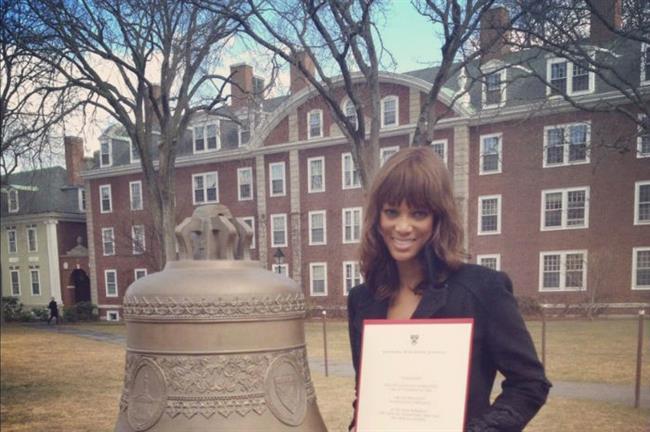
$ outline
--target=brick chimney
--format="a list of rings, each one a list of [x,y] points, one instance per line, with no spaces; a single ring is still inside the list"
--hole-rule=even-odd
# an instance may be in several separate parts
[[[253,67],[244,63],[240,63],[230,66],[232,83],[231,84],[231,107],[236,110],[237,109],[248,106],[247,102],[253,90]]]
[[[295,94],[304,88],[307,87],[308,83],[301,71],[295,65],[291,64],[290,69],[290,93]],[[298,62],[303,64],[309,73],[313,75],[315,70],[315,67],[312,58],[305,52],[302,51],[297,53],[296,57]]]
[[[480,32],[479,39],[480,49],[482,53],[481,58],[481,63],[485,63],[490,60],[496,58],[500,58],[511,51],[508,42],[510,23],[509,11],[504,6],[499,6],[490,9],[483,14],[480,23]]]
[[[81,171],[84,167],[84,152],[83,139],[79,137],[69,136],[65,136],[64,141],[65,155],[67,176],[69,185],[83,185],[83,180],[81,177]]]
[[[611,39],[614,35],[608,27],[620,30],[621,26],[622,4],[621,0],[592,0],[592,9],[590,19],[590,39],[593,44],[598,45]]]

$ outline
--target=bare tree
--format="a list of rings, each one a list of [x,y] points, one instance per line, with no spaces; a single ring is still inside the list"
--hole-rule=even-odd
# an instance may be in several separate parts
[[[219,49],[235,29],[229,20],[187,2],[144,0],[94,0],[65,2],[61,0],[23,0],[24,10],[33,18],[31,28],[19,28],[24,35],[43,35],[38,44],[25,43],[31,54],[53,66],[72,85],[92,95],[87,104],[105,111],[124,127],[139,155],[156,231],[164,251],[163,261],[175,259],[175,163],[177,148],[193,114],[201,110],[210,111],[224,101],[223,91],[228,79],[214,72],[219,56]],[[56,52],[65,61],[54,62],[46,55],[50,52]],[[235,8],[235,0],[223,1],[224,7]]]

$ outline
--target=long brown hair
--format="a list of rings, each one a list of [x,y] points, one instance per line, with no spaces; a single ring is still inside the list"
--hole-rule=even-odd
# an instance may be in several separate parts
[[[360,264],[365,281],[378,298],[392,297],[399,289],[399,277],[395,261],[390,254],[379,231],[379,219],[384,204],[399,206],[404,200],[409,207],[429,210],[434,218],[433,234],[431,240],[420,253],[419,257],[425,269],[432,265],[427,259],[436,261],[436,280],[426,280],[425,283],[437,283],[448,273],[460,267],[464,254],[462,249],[463,237],[463,230],[453,193],[449,173],[444,164],[430,148],[426,147],[404,148],[391,157],[378,171],[371,186],[365,212],[361,243]]]

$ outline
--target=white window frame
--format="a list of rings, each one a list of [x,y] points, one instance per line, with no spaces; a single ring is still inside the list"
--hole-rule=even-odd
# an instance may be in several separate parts
[[[355,106],[351,99],[346,98],[341,105],[341,110],[352,124],[354,124],[356,131],[358,128],[358,120]],[[351,108],[351,114],[347,113],[349,108]]]
[[[17,254],[18,252],[18,243],[17,230],[14,228],[10,228],[12,229],[7,229],[7,240],[8,254]],[[11,237],[10,233],[13,233],[13,242],[11,241]],[[12,248],[12,243],[13,245],[13,251]]]
[[[631,282],[632,280],[631,289],[634,290],[640,290],[644,291],[646,290],[650,290],[650,285],[637,285],[637,280],[636,275],[638,268],[638,252],[650,252],[650,246],[645,247],[637,247],[633,248],[632,267],[632,273]]]
[[[129,198],[130,210],[135,211],[143,210],[143,196],[142,181],[138,180],[139,181],[133,181],[129,182]],[[139,188],[139,202],[134,204],[133,188],[136,184]]]
[[[9,189],[7,196],[8,202],[8,212],[11,213],[15,213],[19,212],[20,207],[19,202],[19,194],[17,190],[15,189]]]
[[[387,160],[400,150],[400,146],[391,146],[387,147],[384,147],[380,148],[379,159],[379,165],[382,166],[385,164]]]
[[[342,261],[342,284],[343,296],[348,296],[349,292],[346,288],[347,288],[347,279],[348,281],[346,270],[347,272],[347,266],[352,266],[352,270],[353,276],[351,280],[352,283],[350,288],[351,288],[363,282],[363,276],[360,270],[360,265],[358,261]],[[358,271],[359,277],[359,282],[355,283],[356,278],[354,276]]]
[[[363,225],[363,212],[362,207],[351,207],[347,208],[342,208],[342,240],[343,244],[350,244],[359,243],[361,238]],[[355,240],[354,235],[352,235],[352,239],[346,239],[346,213],[351,213],[351,219],[352,223],[350,233],[354,234],[354,214],[357,212],[359,213],[359,227],[358,231],[359,235]]]
[[[318,210],[316,211],[310,211],[308,214],[308,221],[309,235],[308,233],[309,241],[309,245],[313,246],[320,245],[327,245],[327,229],[326,214],[326,210]],[[322,215],[323,224],[322,228],[323,232],[323,240],[319,242],[313,241],[313,228],[314,230],[313,221],[313,217],[318,215]]]
[[[503,144],[503,133],[492,133],[494,134],[480,135],[480,145],[479,168],[479,175],[487,175],[498,174],[502,173]],[[496,138],[498,139],[497,152],[497,168],[494,170],[484,170],[484,157],[486,154],[484,144],[486,139]]]
[[[238,201],[242,201],[253,200],[253,194],[254,196],[253,187],[254,184],[253,179],[253,172],[252,167],[243,167],[237,169],[237,185]],[[242,186],[246,185],[246,183],[243,183],[243,179],[242,177],[247,171],[250,181],[249,185],[250,189],[250,193],[249,196],[242,196]]]
[[[590,164],[591,144],[591,121],[584,121],[582,122],[578,122],[544,126],[543,147],[543,168],[551,168],[563,166],[568,166],[586,164]],[[571,145],[566,137],[572,126],[576,126],[579,125],[586,125],[587,129],[586,136],[585,160],[569,161]],[[554,129],[563,129],[564,141],[563,146],[563,161],[560,163],[547,163],[548,136],[548,131]]]
[[[38,234],[37,227],[34,225],[30,226],[27,226],[26,229],[27,253],[37,253],[38,251]],[[33,233],[34,239],[34,248],[31,247],[30,242],[30,233]]]
[[[193,174],[191,179],[192,185],[192,197],[193,205],[199,205],[215,203],[219,203],[219,180],[218,171],[214,171],[210,172],[206,172]],[[215,175],[215,200],[207,200],[207,184],[206,177],[210,175]],[[202,201],[196,201],[195,178],[202,177],[203,179],[203,187],[202,191],[203,199]]]
[[[289,273],[289,268],[288,264],[284,263],[282,264],[272,264],[271,269],[272,273],[279,274],[283,275],[287,277],[291,277]],[[280,269],[280,271],[277,270]]]
[[[112,138],[109,137],[109,138],[104,141],[100,141],[100,149],[99,156],[100,168],[107,167],[111,167],[113,164],[113,158],[112,151],[113,147]],[[102,153],[102,147],[103,143],[107,145],[107,153]],[[104,157],[103,159],[104,154],[108,155],[108,162],[104,164]]]
[[[446,167],[447,165],[448,167],[448,140],[446,139],[442,139],[440,140],[436,140],[432,141],[430,145],[433,150],[434,146],[437,146],[442,145],[443,151],[443,155],[442,159]],[[438,154],[434,149],[434,153],[439,156]]]
[[[356,169],[352,155],[350,152],[342,153],[341,158],[342,188],[343,190],[352,189],[357,189],[361,188],[361,181],[360,176],[357,169]],[[346,163],[346,159],[349,159],[351,168],[351,170],[349,173],[350,180],[351,180],[349,185],[346,185],[346,172],[345,167]],[[356,172],[357,183],[354,182],[355,172]]]
[[[143,255],[146,251],[146,242],[145,225],[133,225],[131,231],[132,247],[132,251],[133,255]],[[141,229],[141,246],[139,243],[139,239],[136,239],[137,231]],[[141,249],[138,248],[141,247]]]
[[[115,241],[114,228],[112,227],[106,227],[101,229],[102,250],[103,256],[114,256],[116,253]],[[106,246],[109,242],[112,247],[112,252],[107,254]],[[110,242],[106,241],[105,232],[110,232]]]
[[[594,93],[595,87],[595,75],[590,66],[587,64],[588,74],[588,90],[573,91],[573,73],[575,65],[572,61],[559,57],[547,58],[546,79],[548,83],[546,87],[546,95],[550,98],[561,98],[565,95],[561,93],[557,94],[552,94],[551,79],[551,68],[553,64],[566,62],[567,65],[566,70],[566,96],[576,96]]]
[[[106,312],[106,321],[113,322],[120,321],[120,316],[119,311],[110,310]],[[114,319],[113,317],[114,315]]]
[[[542,251],[539,255],[539,292],[579,292],[587,290],[588,264],[588,257],[587,250],[563,250],[561,251]],[[566,287],[566,256],[572,254],[583,254],[583,265],[582,274],[583,287],[578,289]],[[560,288],[544,288],[544,256],[560,255]]]
[[[507,68],[494,67],[485,71],[485,78],[482,84],[482,109],[488,109],[502,107],[505,105],[507,92],[506,80],[507,80]],[[493,104],[487,104],[487,77],[498,73],[500,76],[500,98],[499,103]]]
[[[148,275],[148,271],[147,268],[135,268],[134,271],[134,281],[147,276]],[[139,277],[138,278],[138,273],[144,273],[143,276]]]
[[[641,186],[650,186],[650,180],[639,181],[635,182],[634,203],[634,225],[646,225],[650,224],[650,220],[645,221],[639,219],[639,210],[641,202],[640,201],[640,194]]]
[[[646,116],[643,114],[638,114],[638,118],[640,122],[646,122],[648,130],[643,135],[644,129],[640,124],[637,127],[638,132],[637,143],[637,150],[636,154],[637,158],[646,158],[650,157],[650,152],[644,153],[642,151],[642,146],[643,136],[648,136],[650,140],[650,120],[645,120]]]
[[[496,266],[495,270],[500,272],[501,268],[501,254],[478,254],[480,255],[476,255],[476,263],[479,265],[484,266],[484,264],[482,264],[482,260],[487,259],[495,259],[496,261]]]
[[[140,162],[140,159],[139,154],[136,147],[130,139],[128,140],[129,144],[129,155],[130,161],[129,159],[130,164],[132,164]],[[135,152],[133,151],[136,150]]]
[[[204,124],[192,126],[192,144],[193,154],[198,154],[217,151],[221,149],[220,136],[220,125],[218,119],[213,121],[205,122]],[[214,149],[208,147],[207,130],[208,126],[215,126],[216,134],[216,143]],[[204,146],[203,150],[197,150],[196,141],[196,128],[203,128],[203,138]]]
[[[21,295],[20,273],[19,269],[10,269],[9,274],[10,295],[16,297]],[[14,273],[16,276],[17,285],[18,293],[14,292],[14,284],[13,277]]]
[[[251,249],[255,249],[256,247],[256,237],[255,218],[252,216],[246,216],[248,217],[244,217],[240,218],[245,222],[250,221],[249,227],[250,226],[251,227],[253,234],[251,240],[250,250]]]
[[[390,128],[399,126],[400,122],[399,121],[399,100],[398,96],[394,95],[389,95],[382,98],[380,104],[380,108],[381,128]],[[395,100],[395,124],[386,124],[385,119],[385,103],[391,100]]]
[[[118,281],[117,274],[117,270],[113,269],[107,269],[103,271],[105,272],[104,273],[105,291],[106,297],[112,297],[110,298],[118,297],[119,295]],[[114,294],[109,293],[108,284],[108,277],[109,273],[110,273],[114,274],[114,278],[115,292]]]
[[[307,114],[307,135],[308,139],[322,138],[324,135],[323,115],[323,111],[320,109],[312,109]],[[319,126],[319,133],[316,135],[312,134],[311,125],[311,118],[312,114],[317,115],[319,120],[318,124]]]
[[[310,290],[310,296],[317,297],[324,297],[328,295],[328,283],[327,262],[314,262],[309,264],[309,278],[310,282],[309,286]],[[314,293],[314,268],[318,267],[322,266],[323,270],[324,292],[322,293]]]
[[[540,231],[546,231],[568,230],[579,229],[587,229],[589,225],[590,190],[590,186],[579,186],[581,187],[576,187],[556,189],[541,190],[540,223]],[[568,225],[568,196],[570,192],[575,192],[578,191],[585,191],[584,224],[582,225]],[[561,226],[546,227],[546,195],[554,193],[562,193]]]
[[[318,157],[307,158],[307,167],[308,177],[307,175],[308,183],[308,193],[318,193],[326,191],[325,176],[325,159],[323,155]],[[320,161],[321,165],[321,188],[315,188],[312,181],[313,173],[312,163]]]
[[[501,234],[502,220],[502,195],[499,194],[495,195],[484,195],[478,197],[478,216],[477,231],[478,235],[497,235]],[[491,200],[496,198],[497,202],[497,231],[482,231],[482,203],[487,200]]]
[[[270,217],[271,241],[271,247],[288,247],[288,233],[287,216],[286,212],[281,214],[271,214]],[[274,231],[275,233],[274,224],[275,219],[283,220],[284,242],[282,243],[278,243],[275,238]]]
[[[99,185],[99,195],[100,213],[104,214],[111,213],[112,211],[112,185],[110,184]],[[103,191],[105,188],[108,192],[108,209],[104,209]]]
[[[78,188],[78,199],[79,211],[82,212],[86,212],[86,204],[87,206],[86,199],[86,193],[85,188],[81,187],[82,188]]]
[[[41,296],[42,294],[41,286],[40,269],[36,268],[31,268],[29,269],[30,281],[30,295],[33,296]],[[34,274],[36,274],[36,285],[38,289],[38,293],[34,293]]]
[[[641,46],[640,69],[641,67],[640,74],[640,84],[643,85],[649,85],[650,83],[650,76],[646,76],[645,71],[646,51],[647,47],[648,49],[648,44],[642,42]]]
[[[275,197],[286,196],[286,163],[283,161],[279,162],[275,162],[269,163],[269,193],[270,197]],[[280,179],[274,179],[273,174],[273,166],[282,166],[282,175]],[[282,182],[282,192],[273,193],[273,182],[274,180]]]

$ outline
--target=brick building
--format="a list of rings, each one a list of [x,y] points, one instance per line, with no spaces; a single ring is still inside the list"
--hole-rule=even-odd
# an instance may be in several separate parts
[[[606,303],[611,309],[630,310],[650,306],[650,136],[639,132],[636,123],[623,114],[580,111],[555,91],[560,87],[582,104],[626,104],[626,99],[602,77],[568,60],[536,50],[510,52],[483,29],[481,43],[490,45],[490,52],[446,83],[434,108],[440,115],[432,145],[451,171],[466,230],[466,245],[471,261],[509,272],[517,294],[554,306],[588,302]],[[194,119],[177,154],[177,221],[189,216],[196,205],[217,202],[227,205],[236,217],[244,217],[254,228],[253,257],[270,269],[283,272],[301,284],[311,307],[344,308],[347,290],[360,281],[357,252],[363,217],[363,196],[346,141],[320,96],[291,70],[291,95],[252,103],[240,89],[253,90],[262,82],[246,64],[232,66],[239,88],[234,86],[231,110],[245,122],[253,118],[256,126],[244,129],[213,112]],[[107,319],[119,319],[121,300],[129,283],[151,271],[151,227],[139,164],[118,126],[104,132],[97,167],[84,173],[89,200],[88,229],[93,297]],[[381,111],[381,159],[410,144],[423,99],[433,83],[434,67],[402,74],[380,73]],[[604,28],[594,26],[585,47],[604,58],[615,51],[614,71],[634,86],[646,101],[650,98],[650,56],[648,46],[631,41],[621,43]],[[488,18],[503,19],[504,9],[496,9]],[[340,98],[341,107],[352,116],[346,98]],[[279,249],[285,257],[280,266],[274,256]]]

